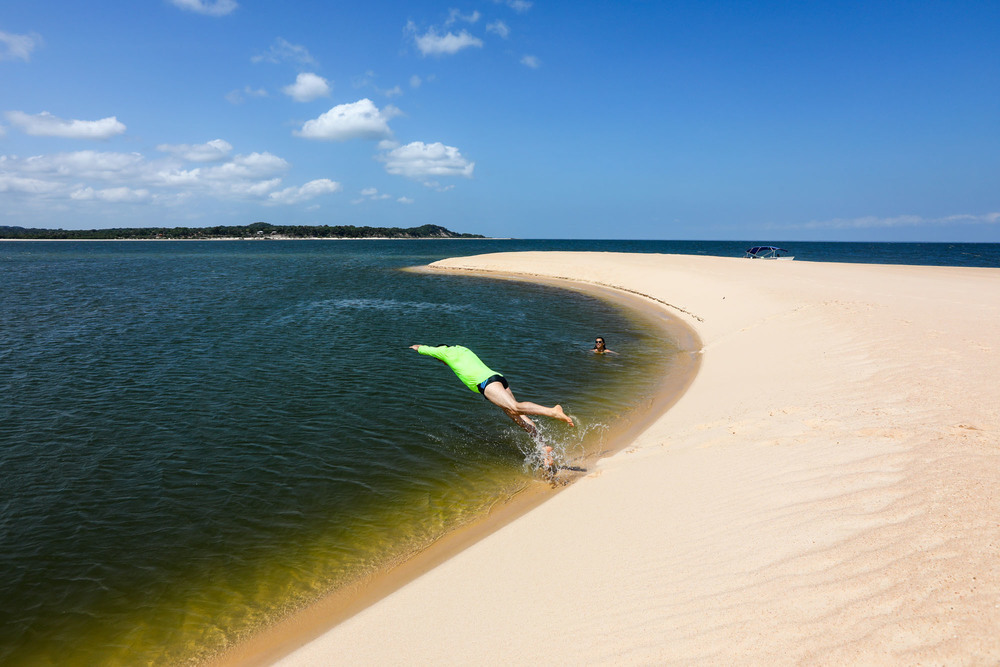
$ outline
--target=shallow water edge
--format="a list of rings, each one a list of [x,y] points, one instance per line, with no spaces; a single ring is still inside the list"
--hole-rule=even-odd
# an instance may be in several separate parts
[[[652,399],[611,426],[599,447],[587,447],[584,458],[577,462],[585,470],[561,478],[556,485],[540,480],[507,499],[498,499],[486,514],[446,534],[429,546],[313,603],[210,659],[206,664],[215,667],[271,664],[320,636],[328,630],[368,607],[535,508],[587,474],[598,460],[622,451],[681,398],[694,379],[700,366],[702,343],[695,330],[669,310],[669,305],[643,295],[600,285],[549,277],[492,271],[445,269],[431,265],[404,269],[408,271],[432,274],[446,273],[534,283],[582,293],[607,301],[632,312],[651,326],[658,328],[678,345],[676,361],[657,386]]]

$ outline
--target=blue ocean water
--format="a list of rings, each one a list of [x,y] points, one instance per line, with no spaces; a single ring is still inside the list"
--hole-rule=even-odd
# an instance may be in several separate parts
[[[205,657],[324,593],[414,551],[530,485],[539,483],[532,442],[493,407],[461,385],[445,366],[406,348],[411,344],[464,343],[508,377],[518,398],[565,406],[580,428],[541,423],[564,459],[573,460],[614,421],[643,405],[676,358],[676,348],[657,326],[600,299],[543,286],[463,276],[417,274],[398,270],[449,256],[519,250],[585,250],[742,256],[745,242],[425,240],[417,241],[171,242],[0,242],[0,599],[0,664],[172,664]],[[1000,244],[845,244],[783,243],[799,260],[1000,266]],[[618,357],[598,357],[588,352],[596,333],[605,336]]]
[[[773,241],[775,240],[732,241],[588,240],[511,240],[490,252],[530,250],[592,251],[703,255],[726,257],[742,257],[746,249],[759,245],[772,245],[786,249],[799,261],[946,266],[1000,267],[1000,243],[913,243]]]

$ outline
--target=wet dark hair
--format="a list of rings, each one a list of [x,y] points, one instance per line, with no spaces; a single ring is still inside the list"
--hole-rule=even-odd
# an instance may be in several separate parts
[[[453,345],[447,344],[438,344],[434,347],[449,347]]]

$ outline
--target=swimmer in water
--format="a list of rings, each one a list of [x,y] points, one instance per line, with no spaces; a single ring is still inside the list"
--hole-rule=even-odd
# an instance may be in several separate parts
[[[436,358],[447,364],[461,381],[472,391],[478,391],[488,400],[496,405],[518,425],[533,437],[538,433],[536,425],[527,415],[539,415],[557,419],[573,426],[573,421],[563,410],[561,406],[547,407],[535,403],[517,401],[509,387],[507,380],[500,374],[487,367],[473,352],[464,346],[452,345],[439,345],[434,347],[423,345],[411,345],[410,348],[421,354]],[[552,448],[546,445],[544,466],[551,469],[554,464],[551,454]]]
[[[595,347],[591,351],[597,354],[617,354],[617,353],[607,348],[603,337],[597,337],[595,340]]]

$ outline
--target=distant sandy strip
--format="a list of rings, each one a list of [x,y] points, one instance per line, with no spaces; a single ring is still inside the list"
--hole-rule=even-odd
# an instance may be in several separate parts
[[[438,261],[438,267],[561,278],[610,286],[649,297],[690,323],[704,342],[702,366],[689,391],[626,450],[600,462],[587,477],[289,655],[280,665],[381,664],[996,664],[1000,663],[1000,269],[831,264],[665,255],[530,252],[487,255]]]

